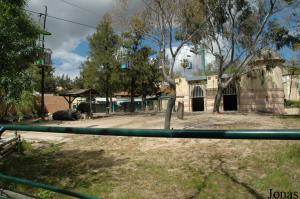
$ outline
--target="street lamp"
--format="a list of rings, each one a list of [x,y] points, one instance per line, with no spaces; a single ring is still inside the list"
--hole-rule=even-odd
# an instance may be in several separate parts
[[[200,65],[201,73],[202,75],[206,75],[206,72],[205,63],[206,65],[205,60],[205,48],[195,48],[197,49],[192,49],[189,51],[197,55],[198,55],[202,56],[200,57],[201,59],[201,67]]]
[[[43,121],[45,118],[45,110],[44,95],[44,91],[45,73],[45,67],[50,68],[51,66],[51,56],[52,52],[51,49],[45,49],[44,44],[44,36],[48,36],[52,34],[44,30],[43,29],[40,33],[42,36],[42,58],[36,61],[35,60],[35,65],[37,65],[41,70],[41,117]]]

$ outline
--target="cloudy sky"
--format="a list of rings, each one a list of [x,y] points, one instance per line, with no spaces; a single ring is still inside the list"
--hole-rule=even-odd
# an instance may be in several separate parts
[[[46,29],[53,34],[46,37],[46,47],[51,49],[53,51],[52,58],[55,69],[55,75],[69,74],[72,78],[79,74],[79,68],[81,64],[86,58],[88,54],[88,48],[87,37],[95,32],[95,29],[90,27],[82,26],[55,19],[49,17],[47,18]],[[26,9],[36,12],[43,13],[47,4],[48,11],[48,15],[73,21],[88,25],[94,27],[99,23],[105,13],[111,11],[117,0],[84,0],[86,1],[78,0],[29,0]],[[38,21],[38,14],[31,14],[31,17]]]
[[[40,13],[44,13],[46,4],[48,8],[48,15],[46,29],[53,34],[46,37],[46,47],[52,49],[52,59],[55,70],[55,75],[68,74],[72,79],[79,74],[79,68],[86,59],[88,55],[88,46],[87,37],[92,35],[95,31],[95,28],[105,14],[112,11],[120,0],[44,0],[29,0],[26,9],[32,11]],[[141,0],[129,0],[129,13],[139,9],[141,4]],[[282,49],[281,54],[286,58],[291,59],[295,54],[290,52],[288,49]],[[185,51],[190,51],[185,48],[180,52],[184,54],[177,57],[177,68],[181,69],[180,64],[181,59],[185,57]],[[83,26],[51,18],[56,17],[81,23],[92,27]],[[38,14],[31,13],[31,17],[38,22]],[[207,55],[207,63],[212,62],[212,57]],[[192,55],[191,59],[197,62],[198,58]]]

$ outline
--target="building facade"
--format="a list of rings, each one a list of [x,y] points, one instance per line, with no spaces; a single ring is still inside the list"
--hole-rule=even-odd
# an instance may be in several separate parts
[[[284,113],[284,100],[285,98],[282,77],[282,71],[281,66],[284,61],[275,52],[266,49],[261,55],[255,58],[255,61],[251,62],[250,71],[242,75],[238,80],[227,87],[223,92],[223,96],[221,101],[220,110],[225,112],[226,111],[255,112]],[[179,78],[175,80],[177,85],[177,103],[180,102],[184,104],[184,112],[213,112],[214,101],[217,91],[218,79],[216,75],[212,75],[210,76],[202,76],[191,78]],[[224,76],[224,78],[228,78],[230,76]]]

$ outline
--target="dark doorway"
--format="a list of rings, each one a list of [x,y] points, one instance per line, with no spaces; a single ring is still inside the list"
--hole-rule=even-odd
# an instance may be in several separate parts
[[[223,98],[223,103],[224,111],[237,111],[237,95],[224,95]]]
[[[198,97],[200,98],[192,98],[192,111],[204,111],[204,98],[202,97]]]
[[[194,89],[193,87],[191,95],[192,101],[192,110],[193,112],[198,111],[204,111],[204,93],[202,89],[199,85],[195,86],[194,85]]]

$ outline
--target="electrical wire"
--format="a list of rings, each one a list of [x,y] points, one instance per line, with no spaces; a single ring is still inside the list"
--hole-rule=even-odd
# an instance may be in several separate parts
[[[59,0],[62,2],[69,5],[77,8],[88,12],[90,13],[91,12],[95,13],[94,12],[90,10],[80,6],[71,2],[64,0]]]
[[[97,28],[94,26],[89,25],[74,21],[70,20],[57,17],[49,15],[47,15],[47,17],[52,18],[54,19],[63,21],[79,25],[95,29]],[[44,13],[36,12],[31,10],[25,9],[24,10],[31,13],[42,15],[46,15]]]

